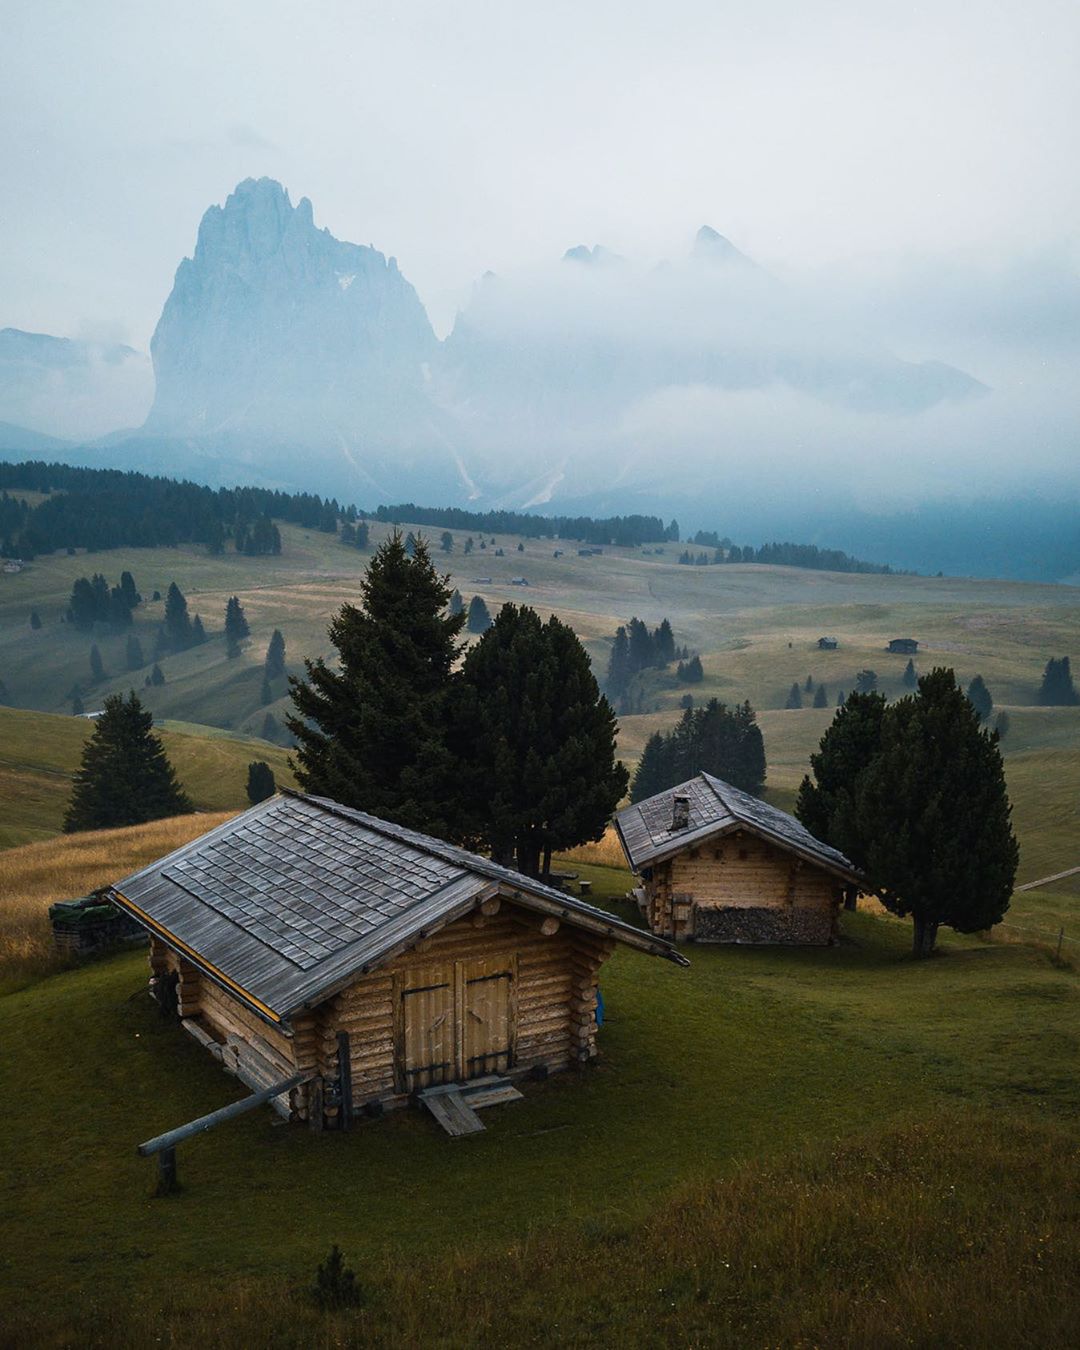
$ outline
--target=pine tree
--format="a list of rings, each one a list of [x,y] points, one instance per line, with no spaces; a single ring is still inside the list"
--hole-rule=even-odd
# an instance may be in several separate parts
[[[468,608],[467,625],[467,631],[476,634],[483,634],[490,628],[493,622],[488,608],[483,598],[475,594],[470,601]]]
[[[874,692],[877,687],[877,675],[873,670],[865,669],[858,672],[856,676],[856,688],[857,692],[865,694]]]
[[[456,616],[464,613],[464,602],[460,590],[454,589],[451,595],[448,608],[448,611],[451,616]]]
[[[73,689],[71,697],[72,708],[71,709],[73,716],[83,716],[85,709],[79,688],[76,684]]]
[[[187,600],[174,581],[168,588],[165,604],[164,631],[169,650],[182,651],[192,644],[192,627],[188,612]]]
[[[206,635],[203,623],[199,614],[197,612],[192,620],[191,631],[191,645],[195,646],[204,644],[206,640]]]
[[[646,741],[633,781],[630,798],[635,803],[644,800],[677,784],[677,778],[673,782],[669,767],[670,756],[669,752],[670,738],[657,730]]]
[[[932,952],[940,924],[964,933],[983,931],[1001,920],[1008,908],[1019,858],[997,735],[982,728],[978,714],[948,669],[938,668],[920,678],[917,691],[887,708],[882,720],[880,749],[855,785],[858,830],[867,847],[866,870],[872,888],[893,913],[914,918],[913,950],[917,957]]]
[[[159,739],[152,733],[153,719],[133,691],[127,700],[116,694],[105,699],[102,715],[95,720],[93,733],[85,746],[64,823],[65,832],[131,825],[189,812],[194,808],[179,784]]]
[[[406,555],[411,559],[415,554],[418,540],[410,530],[406,537],[404,546]]]
[[[967,688],[967,697],[978,714],[980,722],[984,723],[988,721],[993,710],[993,699],[981,675],[977,674]]]
[[[126,650],[126,666],[129,671],[137,670],[145,664],[145,660],[139,638],[136,634],[132,633],[127,637]]]
[[[163,686],[166,682],[166,678],[159,664],[155,663],[149,677],[149,682],[152,686],[157,687]]]
[[[94,683],[99,683],[105,679],[106,675],[100,651],[96,643],[90,647],[89,661],[92,679]]]
[[[626,695],[631,675],[628,638],[626,628],[620,625],[616,631],[609,658],[605,687],[606,692],[610,698],[619,701]]]
[[[40,630],[42,626],[42,622],[38,612],[36,609],[31,609],[30,620],[29,620],[31,629],[36,630]]]
[[[805,682],[804,687],[804,692],[813,692],[814,686],[812,675],[808,675]]]
[[[322,659],[305,662],[306,678],[289,680],[295,711],[287,723],[297,743],[297,775],[303,788],[386,818],[445,837],[457,831],[454,768],[448,748],[450,673],[460,649],[458,641],[465,617],[446,614],[450,591],[446,577],[435,572],[425,543],[420,539],[411,560],[396,529],[375,553],[360,585],[362,608],[346,604],[330,623],[329,636],[340,657],[340,669],[332,669]]]
[[[1071,674],[1070,658],[1066,656],[1059,659],[1050,659],[1046,666],[1037,698],[1039,704],[1045,706],[1074,706],[1080,703],[1080,697],[1075,688]]]
[[[918,677],[912,660],[910,657],[903,673],[902,680],[904,687],[912,689],[916,688]]]
[[[269,642],[265,658],[264,668],[266,679],[271,680],[281,678],[286,672],[286,648],[283,636],[279,629],[275,629]]]
[[[239,649],[239,643],[250,635],[250,629],[243,609],[238,598],[234,595],[227,600],[224,629],[227,645]]]
[[[819,683],[815,692],[813,703],[813,708],[824,708],[828,706],[827,692],[826,687],[823,683]]]
[[[280,726],[276,718],[273,714],[268,712],[264,718],[260,734],[261,738],[268,741],[276,742],[280,731]]]
[[[464,549],[464,554],[467,555],[473,551],[474,543],[472,536],[468,536],[465,542]]]
[[[119,591],[129,611],[141,604],[142,598],[138,592],[131,572],[126,570],[121,573]]]
[[[366,521],[358,521],[356,525],[356,546],[358,550],[366,550],[369,545],[369,541],[370,527]]]
[[[552,853],[601,837],[627,785],[627,773],[615,757],[616,720],[610,704],[600,692],[587,655],[575,632],[553,615],[545,624],[531,607],[504,604],[491,628],[467,654],[461,674],[458,751],[468,808],[467,835],[491,850],[493,856],[532,876],[547,874]]]
[[[675,642],[672,627],[669,620],[665,617],[654,634],[654,643],[659,664],[666,666],[675,659],[676,651]]]
[[[257,761],[249,764],[246,787],[247,798],[253,805],[268,799],[276,793],[276,782],[272,769],[265,761]]]
[[[784,707],[789,710],[798,709],[802,709],[802,701],[801,690],[798,682],[793,682],[787,697]]]
[[[443,552],[449,554],[453,552],[454,542],[453,535],[448,531],[443,531],[440,538],[440,545]]]
[[[880,751],[881,727],[886,705],[883,694],[853,692],[845,704],[841,705],[821,740],[819,748],[810,758],[812,776],[804,777],[798,793],[795,811],[797,818],[816,838],[840,850],[859,869],[865,866],[867,845],[860,833],[855,815],[857,779]]]

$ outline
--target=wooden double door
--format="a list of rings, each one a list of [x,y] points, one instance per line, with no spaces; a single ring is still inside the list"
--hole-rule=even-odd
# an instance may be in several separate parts
[[[410,1092],[441,1083],[458,1082],[508,1070],[514,1060],[516,959],[509,955],[429,964],[403,973],[397,980],[395,1054],[400,1090]]]

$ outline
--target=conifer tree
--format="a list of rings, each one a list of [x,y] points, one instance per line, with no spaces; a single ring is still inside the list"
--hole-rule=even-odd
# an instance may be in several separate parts
[[[453,535],[448,531],[443,531],[440,538],[440,544],[442,551],[448,554],[453,553],[454,542]]]
[[[85,710],[84,705],[78,685],[73,688],[71,699],[72,706],[71,710],[73,716],[82,716]]]
[[[65,832],[123,826],[190,812],[193,806],[181,787],[159,739],[152,733],[153,719],[133,691],[126,701],[120,694],[105,698],[103,714],[95,720],[93,733],[84,748],[80,769],[75,775],[72,794],[64,822]]]
[[[904,687],[912,689],[916,688],[918,677],[914,666],[913,659],[909,658],[902,677],[902,682]]]
[[[202,645],[206,640],[206,635],[203,623],[199,614],[197,612],[192,620],[191,629],[191,645]]]
[[[665,616],[654,635],[656,651],[659,663],[665,666],[671,663],[675,658],[675,642],[672,627],[669,621]]]
[[[333,669],[321,659],[305,662],[306,678],[289,679],[295,711],[287,724],[297,743],[296,766],[298,779],[305,789],[412,827],[447,837],[457,831],[454,767],[448,748],[450,672],[460,649],[458,641],[465,617],[446,614],[450,591],[447,578],[435,572],[424,540],[418,540],[413,558],[408,558],[400,532],[395,530],[374,554],[360,586],[362,608],[346,604],[330,623],[329,636],[340,657],[340,669]]]
[[[265,761],[257,761],[249,764],[246,786],[246,792],[249,802],[253,805],[268,799],[276,792],[276,782],[272,769]]]
[[[106,674],[103,663],[100,651],[96,643],[90,647],[89,661],[92,679],[94,683],[99,683],[104,679]]]
[[[266,706],[274,701],[274,695],[270,680],[264,673],[260,690],[260,701],[262,706]]]
[[[1019,857],[996,732],[983,730],[978,714],[949,669],[938,668],[920,678],[916,695],[908,695],[884,711],[879,752],[859,777],[856,788],[858,832],[866,844],[866,872],[874,890],[893,913],[914,918],[913,949],[917,957],[932,952],[940,924],[964,933],[986,930],[1001,920],[1010,903]]]
[[[127,637],[126,650],[126,666],[129,671],[137,670],[144,665],[145,661],[140,641],[136,634],[132,633]]]
[[[980,722],[984,723],[988,721],[993,710],[993,699],[981,675],[977,674],[967,688],[967,697],[978,714]]]
[[[265,675],[268,680],[280,679],[286,672],[286,645],[280,629],[275,629],[268,644],[264,666]]]
[[[626,628],[620,625],[615,632],[609,659],[605,688],[609,698],[620,700],[626,695],[631,675],[629,656],[629,646]]]
[[[1037,698],[1039,704],[1045,706],[1074,706],[1080,703],[1080,697],[1077,693],[1072,679],[1069,656],[1058,659],[1051,658],[1046,665]]]
[[[814,686],[812,675],[808,674],[804,686],[804,692],[813,692]]]
[[[119,591],[129,611],[141,604],[142,598],[137,589],[131,572],[126,570],[121,573]]]
[[[468,608],[467,623],[468,632],[476,634],[483,634],[492,626],[492,619],[488,608],[483,598],[475,594],[470,601]]]
[[[882,694],[853,692],[837,712],[821,740],[819,748],[810,758],[812,776],[805,776],[799,790],[795,811],[797,818],[818,839],[840,850],[858,869],[865,866],[867,846],[860,833],[855,815],[857,779],[877,755],[880,747],[882,721],[886,704]]]
[[[798,682],[793,682],[789,692],[784,707],[789,710],[802,708],[802,699],[800,687]]]
[[[163,686],[166,682],[166,678],[159,664],[155,663],[149,677],[149,682],[152,686],[157,687]]]
[[[464,613],[464,602],[460,590],[455,588],[451,595],[448,607],[448,611],[451,616],[456,616]]]
[[[877,687],[877,675],[873,670],[865,669],[858,672],[856,676],[856,690],[860,693],[870,693],[875,691]]]
[[[31,610],[29,623],[32,630],[40,630],[42,626],[42,621],[36,608]]]
[[[826,687],[823,683],[819,683],[815,692],[813,703],[813,708],[824,708],[828,706],[827,692]]]
[[[168,648],[174,651],[182,651],[192,644],[192,628],[186,599],[175,582],[171,582],[168,589],[165,602],[164,633]]]
[[[238,597],[233,596],[228,599],[226,607],[224,628],[226,640],[229,647],[239,652],[239,643],[250,635],[250,629]]]
[[[467,833],[499,859],[532,876],[547,875],[552,853],[602,836],[613,809],[626,791],[627,773],[615,757],[616,720],[610,704],[600,692],[587,655],[575,632],[553,615],[545,624],[531,607],[504,604],[490,629],[466,656],[461,677],[458,750],[469,806]]]

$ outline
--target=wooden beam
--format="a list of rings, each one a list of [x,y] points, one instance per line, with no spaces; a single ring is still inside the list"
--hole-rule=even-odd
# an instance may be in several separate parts
[[[353,1109],[351,1046],[349,1032],[343,1030],[338,1032],[337,1038],[340,1091],[340,1128],[346,1132],[351,1128]]]
[[[514,922],[538,932],[545,936],[551,936],[558,932],[561,925],[561,920],[553,915],[519,911],[513,915]]]
[[[480,913],[487,917],[492,917],[499,913],[501,906],[501,896],[495,895],[487,898],[480,903],[479,908]]]
[[[310,1071],[292,1077],[254,1094],[153,1138],[137,1146],[137,1153],[142,1156],[150,1156],[171,1149],[184,1140],[262,1105],[300,1085],[313,1076]]]

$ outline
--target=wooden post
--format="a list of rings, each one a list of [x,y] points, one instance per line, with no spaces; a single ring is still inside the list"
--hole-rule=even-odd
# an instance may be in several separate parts
[[[1064,929],[1062,925],[1059,930],[1059,934],[1056,951],[1055,960],[1060,960],[1063,940],[1064,938]]]
[[[316,1077],[310,1081],[308,1093],[308,1122],[310,1130],[314,1133],[321,1133],[324,1125],[323,1112],[323,1081],[321,1077]]]
[[[344,1131],[350,1131],[353,1111],[350,1034],[342,1029],[337,1035],[340,1092],[339,1127]]]
[[[158,1155],[159,1161],[159,1176],[156,1194],[160,1196],[165,1196],[176,1192],[179,1188],[177,1177],[176,1154],[175,1147],[169,1147],[161,1150]]]

